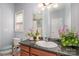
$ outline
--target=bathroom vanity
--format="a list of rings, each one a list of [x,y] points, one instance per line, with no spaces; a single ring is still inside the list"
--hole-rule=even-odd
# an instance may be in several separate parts
[[[56,56],[58,54],[54,53],[53,53],[42,50],[34,48],[21,44],[20,48],[21,46],[21,56]]]
[[[79,55],[78,51],[75,50],[77,49],[67,49],[67,50],[63,48],[62,49],[58,41],[52,41],[55,42],[59,45],[57,47],[51,48],[42,47],[37,45],[34,41],[30,40],[26,40],[21,42],[20,43],[20,49],[21,47],[20,54],[22,56],[72,56],[77,55],[75,56]]]
[[[30,56],[28,55],[35,56],[41,56],[48,55],[46,56],[51,55],[52,55],[52,56],[57,54],[53,53],[51,53],[43,51],[38,49],[32,48],[27,46],[21,45],[21,55],[24,56]]]

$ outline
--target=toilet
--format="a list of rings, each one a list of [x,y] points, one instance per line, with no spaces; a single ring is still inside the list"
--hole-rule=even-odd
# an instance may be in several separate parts
[[[19,38],[13,38],[12,47],[12,54],[13,56],[17,55],[20,50],[20,46],[19,48],[20,44],[18,43],[22,40]]]

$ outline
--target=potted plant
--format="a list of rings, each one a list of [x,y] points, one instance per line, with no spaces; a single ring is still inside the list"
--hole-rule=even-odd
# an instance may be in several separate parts
[[[61,44],[63,47],[70,47],[74,48],[79,46],[79,44],[78,33],[73,32],[75,31],[69,31],[65,26],[63,29],[59,30],[59,32]]]
[[[28,33],[28,36],[33,38],[34,41],[38,41],[40,36],[40,34],[38,30],[34,31],[32,31]]]

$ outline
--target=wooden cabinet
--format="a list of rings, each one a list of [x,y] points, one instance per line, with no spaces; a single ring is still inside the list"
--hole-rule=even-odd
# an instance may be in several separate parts
[[[53,53],[45,51],[38,49],[29,47],[21,44],[20,46],[21,50],[20,52],[21,54],[19,55],[24,56],[57,56],[57,54],[55,53]]]
[[[52,53],[40,50],[39,49],[31,48],[31,53],[32,55],[43,56],[56,56],[56,54],[54,53]]]
[[[21,50],[20,53],[21,56],[29,56],[30,54],[30,50],[28,46],[20,45]]]
[[[29,47],[28,46],[20,45],[22,51],[23,50],[27,52],[29,52]]]
[[[29,53],[28,53],[24,51],[22,49],[20,53],[22,53],[19,55],[24,56],[29,56]]]

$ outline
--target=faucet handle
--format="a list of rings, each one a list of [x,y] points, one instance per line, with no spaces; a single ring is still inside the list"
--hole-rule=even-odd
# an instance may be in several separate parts
[[[45,37],[45,41],[48,41],[48,37]]]

